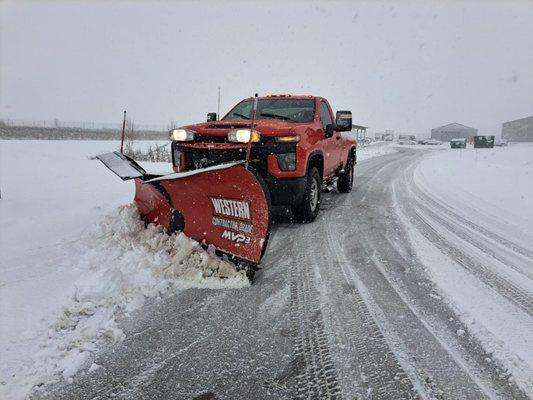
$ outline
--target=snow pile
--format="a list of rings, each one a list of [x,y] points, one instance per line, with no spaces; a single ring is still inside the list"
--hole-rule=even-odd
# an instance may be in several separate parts
[[[72,303],[66,306],[57,321],[49,327],[48,332],[40,338],[40,350],[32,356],[32,363],[24,366],[7,382],[0,385],[0,398],[22,398],[28,395],[34,387],[53,383],[62,378],[69,379],[85,365],[101,343],[116,343],[124,340],[124,334],[117,323],[117,319],[142,306],[145,299],[193,287],[222,288],[238,288],[250,285],[245,274],[236,270],[234,266],[203,250],[198,244],[181,233],[170,236],[162,232],[162,228],[151,225],[145,228],[134,205],[121,206],[117,212],[104,218],[88,235],[78,266],[83,274],[76,284],[75,294]]]

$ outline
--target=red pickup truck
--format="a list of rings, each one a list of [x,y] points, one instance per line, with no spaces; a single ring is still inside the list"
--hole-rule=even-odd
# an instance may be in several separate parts
[[[208,113],[208,121],[171,130],[173,167],[176,173],[207,167],[246,158],[246,143],[252,142],[250,164],[259,174],[266,184],[272,205],[290,205],[296,218],[303,222],[312,222],[318,214],[322,190],[336,184],[339,192],[346,193],[352,189],[357,142],[354,135],[347,132],[352,130],[352,116],[350,111],[337,111],[335,116],[328,101],[322,97],[310,96],[274,95],[258,98],[253,131],[250,130],[254,103],[254,97],[242,100],[218,121],[216,113]]]

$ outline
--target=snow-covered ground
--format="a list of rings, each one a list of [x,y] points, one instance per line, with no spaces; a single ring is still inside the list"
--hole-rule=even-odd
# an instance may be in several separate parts
[[[531,314],[533,290],[533,209],[530,202],[533,197],[533,144],[515,144],[508,147],[489,149],[458,149],[431,153],[415,170],[410,200],[419,217],[447,243],[455,248],[456,252],[449,252],[443,242],[433,242],[427,234],[427,229],[410,223],[408,218],[404,218],[417,254],[451,306],[455,309],[470,333],[480,340],[487,353],[487,360],[494,358],[502,364],[511,378],[527,393],[533,393],[533,319]],[[458,331],[457,335],[464,335],[465,331]]]
[[[123,341],[124,335],[119,322],[151,297],[164,297],[191,287],[223,288],[244,286],[248,284],[242,275],[198,248],[194,242],[181,235],[169,237],[155,228],[144,229],[132,205],[133,183],[121,181],[91,156],[118,148],[115,142],[41,141],[0,141],[0,341],[0,398],[21,398],[35,385],[61,379],[70,380],[79,369],[94,371],[100,367],[92,363],[93,355],[103,344]],[[402,221],[406,224],[417,255],[440,292],[436,298],[443,298],[461,319],[461,327],[452,332],[459,338],[473,336],[483,344],[487,360],[504,366],[502,373],[528,393],[533,392],[533,321],[531,317],[533,285],[533,213],[529,202],[533,195],[533,145],[521,144],[506,148],[451,150],[445,146],[435,146],[434,151],[415,155],[423,158],[412,175],[411,170],[399,168],[394,173],[404,173],[408,180],[398,182],[406,197],[396,202]],[[411,149],[429,150],[429,146],[412,146],[403,154],[396,143],[375,143],[358,150],[358,161],[393,153],[394,163],[413,156]],[[356,213],[363,212],[356,204],[367,205],[366,192],[382,190],[379,176],[346,197],[333,197],[338,201],[355,201],[349,209]],[[384,157],[365,174],[391,174]],[[162,172],[170,166],[145,164],[149,168]],[[333,208],[325,222],[332,223],[338,216]],[[372,161],[358,165],[362,172]],[[374,232],[377,246],[380,232]],[[416,165],[407,161],[398,165]],[[286,227],[292,237],[294,229]]]
[[[69,378],[88,362],[100,342],[121,340],[123,334],[115,320],[142,304],[144,298],[197,285],[204,287],[238,287],[248,283],[244,278],[209,257],[185,237],[169,237],[154,229],[145,231],[141,226],[132,207],[125,207],[133,199],[133,184],[119,179],[92,157],[118,148],[118,142],[100,141],[43,141],[0,141],[0,188],[2,196],[0,203],[0,345],[0,389],[12,396],[22,397],[34,385],[52,381],[58,377]],[[361,160],[395,152],[392,145],[378,143],[358,150],[358,156]],[[168,165],[147,163],[144,167],[161,172],[169,169]],[[223,280],[203,278],[210,275],[227,278]]]
[[[0,186],[2,197],[0,201],[0,360],[0,391],[15,388],[21,392],[9,392],[10,397],[26,393],[31,386],[45,382],[61,374],[67,378],[76,372],[89,357],[101,339],[120,340],[122,334],[115,322],[116,317],[141,305],[144,298],[195,284],[205,287],[231,287],[248,285],[247,279],[201,250],[191,241],[183,236],[169,237],[155,229],[145,230],[138,219],[134,208],[121,206],[130,203],[133,195],[133,183],[121,181],[97,161],[89,159],[94,155],[118,149],[118,142],[80,141],[0,141]],[[209,275],[231,277],[222,281],[202,278]],[[170,167],[163,165],[144,165],[159,170]]]

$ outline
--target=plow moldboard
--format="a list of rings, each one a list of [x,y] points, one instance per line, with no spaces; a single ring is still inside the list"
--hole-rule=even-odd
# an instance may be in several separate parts
[[[198,174],[175,179],[166,179],[148,183],[139,178],[135,179],[136,185],[135,201],[141,215],[145,221],[162,225],[170,231],[180,230],[189,237],[199,242],[214,246],[219,250],[244,260],[258,264],[266,248],[270,227],[270,209],[269,192],[261,178],[256,172],[241,165],[237,165],[229,168],[203,172]]]

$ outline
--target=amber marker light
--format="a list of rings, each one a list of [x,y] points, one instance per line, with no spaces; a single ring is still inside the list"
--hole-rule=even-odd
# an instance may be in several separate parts
[[[300,140],[300,136],[298,135],[292,135],[290,136],[283,136],[275,137],[275,140],[278,142],[299,142]]]

